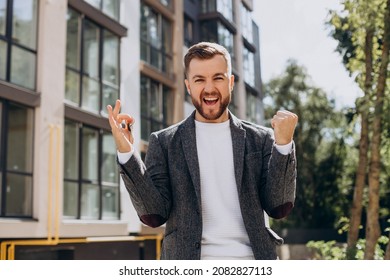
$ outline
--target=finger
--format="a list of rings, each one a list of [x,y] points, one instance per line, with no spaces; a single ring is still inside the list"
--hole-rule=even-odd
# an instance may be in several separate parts
[[[121,105],[121,101],[118,99],[117,98],[113,112],[113,115],[115,119],[119,113]]]
[[[295,119],[296,118],[297,120],[298,116],[294,113],[286,110],[281,110],[277,111],[276,115],[279,116],[287,117],[291,117]]]
[[[118,127],[115,119],[113,115],[113,109],[111,105],[109,105],[107,106],[108,116],[109,124],[110,124],[112,131],[113,129]]]
[[[124,121],[129,124],[134,124],[135,120],[134,119],[131,115],[127,114],[118,114],[116,118],[118,122],[122,122]]]

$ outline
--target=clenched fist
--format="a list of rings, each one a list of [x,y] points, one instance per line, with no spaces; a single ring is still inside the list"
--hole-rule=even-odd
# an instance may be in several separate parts
[[[274,135],[276,144],[281,145],[285,145],[291,142],[293,138],[294,131],[298,121],[298,116],[295,114],[286,110],[279,110],[273,117],[271,121],[271,124],[274,130]]]

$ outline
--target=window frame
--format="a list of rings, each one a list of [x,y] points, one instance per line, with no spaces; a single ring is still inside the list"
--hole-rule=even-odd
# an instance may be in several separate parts
[[[38,29],[40,17],[39,10],[39,0],[35,3],[37,4],[36,11],[36,32],[35,37],[37,38],[35,42],[35,49],[31,48],[14,41],[12,33],[13,33],[14,4],[14,0],[6,0],[5,30],[5,34],[0,36],[0,40],[6,44],[6,57],[5,78],[0,80],[0,97],[30,106],[38,106],[40,103],[40,95],[36,92],[37,80],[37,71],[38,41],[39,29]],[[20,85],[11,81],[11,74],[12,66],[11,62],[12,54],[12,47],[14,46],[33,54],[35,59],[33,85],[34,83],[33,89],[24,85]]]
[[[34,120],[35,116],[35,112],[34,108],[22,104],[7,100],[0,99],[1,106],[0,117],[1,124],[0,125],[0,175],[0,218],[33,218],[33,194],[34,186],[33,182],[34,178],[34,169],[33,165],[34,159],[35,124]],[[32,140],[30,144],[31,154],[31,171],[19,171],[11,170],[8,166],[8,157],[6,157],[12,152],[8,151],[9,144],[8,142],[9,123],[9,109],[11,105],[22,107],[27,110],[31,110],[33,117],[31,118],[32,132]],[[22,215],[7,215],[7,174],[11,174],[22,175],[31,178],[30,203],[30,214]]]
[[[77,75],[79,82],[77,92],[77,102],[70,100],[65,97],[65,104],[78,108],[81,110],[93,115],[106,117],[107,115],[105,111],[104,100],[104,88],[108,87],[117,91],[117,99],[120,95],[120,85],[121,81],[120,72],[120,58],[121,38],[103,26],[98,24],[82,13],[69,6],[67,11],[71,11],[77,15],[78,21],[78,33],[77,35],[79,43],[78,50],[79,55],[77,63],[77,68],[75,68],[66,64],[66,72],[70,72]],[[108,81],[104,80],[103,74],[104,62],[104,56],[105,36],[106,32],[109,32],[115,36],[117,36],[118,41],[117,48],[117,57],[116,61],[118,74],[117,81],[117,85],[114,85]],[[86,71],[84,61],[86,55],[84,50],[85,28],[86,24],[91,24],[95,26],[97,31],[97,39],[98,48],[97,61],[98,67],[97,72],[97,76],[92,76]],[[84,82],[91,79],[98,85],[98,98],[96,110],[84,106],[83,102],[85,95],[84,86],[83,88]]]
[[[121,212],[121,198],[120,187],[119,172],[117,172],[118,179],[116,183],[103,181],[102,175],[103,161],[103,138],[104,134],[110,132],[108,131],[97,127],[90,126],[74,120],[69,119],[65,119],[65,127],[68,123],[72,123],[77,129],[77,139],[76,139],[78,147],[77,152],[77,171],[76,178],[66,178],[66,174],[65,170],[63,180],[65,188],[66,183],[72,183],[77,185],[77,200],[76,204],[77,208],[75,217],[65,215],[65,202],[62,210],[64,219],[69,220],[97,220],[101,221],[116,220],[120,220]],[[98,161],[96,165],[98,169],[97,172],[97,180],[86,178],[84,178],[83,171],[83,145],[84,135],[83,128],[95,131],[97,134],[97,149],[98,153],[97,157]],[[83,217],[82,212],[83,188],[87,185],[92,185],[98,188],[99,198],[98,205],[99,207],[97,219]],[[103,192],[106,187],[112,188],[116,188],[117,192],[117,198],[116,202],[118,207],[115,218],[104,218],[103,207]],[[65,189],[64,190],[64,195],[63,199],[65,200]],[[65,137],[64,142],[65,144]]]

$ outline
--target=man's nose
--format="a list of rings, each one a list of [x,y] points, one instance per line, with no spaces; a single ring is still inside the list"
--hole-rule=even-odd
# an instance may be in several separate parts
[[[214,91],[215,87],[213,82],[211,81],[206,81],[204,88],[205,93],[206,92],[210,92],[209,93]]]

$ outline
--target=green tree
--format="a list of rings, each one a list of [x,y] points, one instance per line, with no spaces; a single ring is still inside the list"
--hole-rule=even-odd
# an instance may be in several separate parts
[[[275,227],[325,228],[333,228],[339,216],[345,215],[348,209],[349,202],[348,195],[351,193],[340,184],[342,177],[347,175],[344,166],[348,151],[344,142],[346,127],[346,117],[340,112],[335,112],[334,101],[328,99],[324,91],[312,85],[311,81],[304,68],[300,66],[294,61],[290,59],[284,72],[281,76],[271,80],[265,86],[266,99],[271,100],[269,105],[265,107],[265,119],[271,119],[275,111],[283,108],[295,112],[299,117],[299,122],[295,132],[294,139],[296,149],[298,178],[297,179],[297,193],[295,207],[288,219],[273,223]]]
[[[368,199],[366,225],[366,232],[365,259],[373,259],[378,239],[382,233],[379,222],[381,209],[380,205],[381,193],[388,191],[388,174],[383,176],[384,172],[383,155],[387,150],[382,145],[385,133],[383,129],[388,121],[388,111],[385,111],[386,101],[389,97],[389,90],[386,86],[387,70],[389,64],[390,12],[390,0],[350,0],[343,2],[344,9],[340,15],[333,11],[330,23],[333,27],[332,35],[339,43],[337,49],[343,56],[343,60],[346,67],[352,74],[356,75],[356,80],[364,92],[364,97],[356,101],[357,112],[361,121],[361,130],[359,150],[359,163],[357,168],[353,201],[350,216],[350,225],[348,235],[348,256],[352,259],[355,254],[362,214],[364,188],[366,184],[366,178],[368,173]]]

